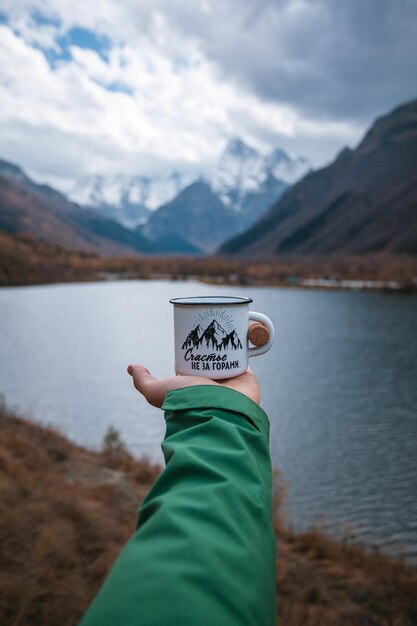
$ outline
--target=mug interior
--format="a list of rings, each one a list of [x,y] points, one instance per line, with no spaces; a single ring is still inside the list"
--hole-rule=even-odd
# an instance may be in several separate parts
[[[168,301],[175,305],[235,305],[248,304],[254,301],[248,297],[228,296],[198,296],[194,297],[187,297],[173,298]]]

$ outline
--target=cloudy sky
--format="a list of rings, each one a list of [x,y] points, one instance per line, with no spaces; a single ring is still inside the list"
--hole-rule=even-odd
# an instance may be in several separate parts
[[[73,179],[94,173],[155,173],[175,167],[194,171],[211,166],[229,138],[238,136],[264,153],[279,145],[294,155],[304,155],[316,166],[330,160],[343,145],[355,145],[375,117],[417,95],[416,0],[0,0],[0,157],[17,162],[39,180],[45,180],[66,189]]]

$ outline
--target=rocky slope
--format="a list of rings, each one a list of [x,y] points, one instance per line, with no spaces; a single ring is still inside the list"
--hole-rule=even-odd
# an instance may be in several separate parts
[[[13,234],[28,233],[43,241],[76,249],[116,255],[141,252],[160,254],[194,254],[212,252],[226,240],[248,229],[260,216],[288,187],[288,183],[276,177],[277,172],[291,181],[305,170],[307,164],[303,159],[292,160],[283,151],[277,150],[265,157],[236,138],[230,142],[213,170],[203,178],[192,182],[192,176],[185,172],[172,172],[153,177],[119,175],[86,177],[74,186],[70,201],[62,194],[47,186],[35,183],[17,166],[0,160],[0,229]]]
[[[345,149],[331,165],[309,174],[287,191],[281,199],[248,231],[223,245],[220,249],[221,253],[258,257],[265,257],[286,254],[321,254],[338,253],[351,254],[384,251],[399,253],[417,254],[417,101],[413,101],[378,119],[355,150]]]
[[[10,234],[31,234],[39,240],[77,250],[94,251],[107,255],[134,254],[151,251],[151,245],[139,234],[123,228],[118,222],[109,219],[92,210],[85,209],[67,200],[64,195],[47,186],[34,183],[19,167],[4,161],[0,161],[0,229]]]
[[[235,212],[223,203],[206,182],[198,181],[187,187],[173,200],[160,208],[152,214],[146,225],[139,228],[140,234],[150,240],[155,249],[166,250],[170,244],[172,250],[181,253],[202,251],[208,253],[214,251],[220,243],[224,241],[238,230],[238,223]]]

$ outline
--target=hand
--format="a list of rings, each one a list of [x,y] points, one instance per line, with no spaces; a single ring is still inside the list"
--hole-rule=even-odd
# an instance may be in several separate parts
[[[159,380],[152,376],[149,371],[143,365],[129,365],[127,371],[132,376],[134,385],[139,392],[143,395],[150,404],[159,408],[163,403],[165,396],[168,391],[175,390],[198,385],[223,386],[237,391],[245,395],[258,404],[260,400],[260,393],[258,381],[255,376],[249,368],[245,373],[237,377],[219,381],[215,381],[208,378],[197,376],[185,376],[179,375]]]

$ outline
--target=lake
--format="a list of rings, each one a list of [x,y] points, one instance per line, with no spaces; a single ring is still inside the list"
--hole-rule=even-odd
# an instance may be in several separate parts
[[[0,289],[0,390],[8,405],[43,423],[53,424],[80,444],[99,447],[109,424],[117,428],[134,454],[161,461],[160,443],[165,432],[161,411],[147,405],[133,387],[125,367],[132,362],[143,363],[158,377],[172,375],[174,358],[171,297],[212,294],[237,294],[254,298],[253,309],[267,314],[273,321],[278,335],[270,353],[250,361],[262,384],[262,404],[271,420],[271,451],[273,463],[281,469],[288,487],[287,509],[294,528],[306,528],[321,519],[335,533],[343,521],[354,526],[360,540],[370,543],[383,539],[386,552],[397,553],[406,545],[412,555],[417,555],[417,295],[213,286],[190,282],[122,281]]]

